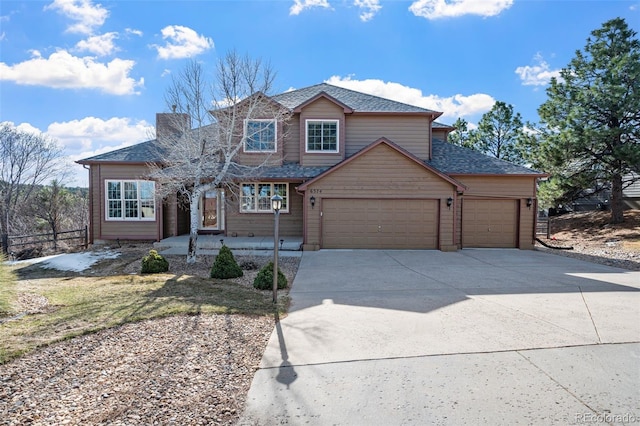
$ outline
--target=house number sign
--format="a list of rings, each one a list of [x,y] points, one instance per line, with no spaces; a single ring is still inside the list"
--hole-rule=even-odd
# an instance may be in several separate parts
[[[315,194],[317,194],[322,193],[322,189],[310,189],[310,193]]]

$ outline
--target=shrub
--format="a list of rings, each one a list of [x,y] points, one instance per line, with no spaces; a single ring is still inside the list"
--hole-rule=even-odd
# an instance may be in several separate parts
[[[262,290],[268,290],[273,288],[273,262],[270,262],[262,268],[259,272],[255,279],[253,284],[255,288]],[[278,289],[282,289],[287,287],[287,280],[285,276],[278,267]]]
[[[222,279],[235,278],[243,276],[243,272],[242,270],[236,261],[230,249],[224,244],[219,251],[218,255],[217,255],[211,270],[210,277],[215,278]]]
[[[152,249],[147,256],[143,257],[142,262],[142,273],[154,273],[167,272],[169,268],[169,262],[155,250]]]

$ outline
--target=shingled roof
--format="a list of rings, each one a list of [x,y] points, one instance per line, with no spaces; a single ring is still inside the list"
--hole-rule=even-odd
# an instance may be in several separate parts
[[[440,112],[422,108],[383,98],[339,87],[324,83],[287,92],[273,96],[272,99],[292,110],[319,95],[325,93],[350,108],[356,112],[370,112],[379,113],[383,112],[392,113],[428,113],[440,115]]]
[[[516,165],[512,163],[492,157],[471,149],[455,145],[438,138],[433,138],[432,143],[432,159],[426,163],[449,175],[463,174],[498,175],[544,175],[544,173],[522,166]]]
[[[160,158],[156,139],[136,144],[131,146],[108,152],[87,158],[77,161],[80,164],[86,164],[96,162],[100,162],[104,163],[113,162],[141,163],[158,162]]]

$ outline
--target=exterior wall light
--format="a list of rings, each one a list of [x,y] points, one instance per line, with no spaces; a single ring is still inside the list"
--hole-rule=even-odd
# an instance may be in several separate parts
[[[526,202],[526,206],[530,209],[531,209],[533,203],[533,199],[530,197],[529,197]]]
[[[277,302],[278,272],[278,252],[279,244],[278,246],[279,222],[279,213],[282,207],[283,198],[277,194],[271,197],[271,205],[274,212],[274,248],[273,271],[273,303],[276,304]]]
[[[312,209],[314,208],[315,204],[316,201],[315,196],[311,196],[310,198],[310,202]]]
[[[452,197],[448,197],[446,201],[447,207],[451,208],[453,202],[453,198]]]

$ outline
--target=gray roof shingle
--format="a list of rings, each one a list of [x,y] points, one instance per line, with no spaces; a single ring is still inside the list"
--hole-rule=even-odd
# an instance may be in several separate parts
[[[279,94],[272,97],[275,101],[292,110],[323,92],[327,94],[357,112],[394,112],[417,113],[439,113],[435,111],[418,107],[363,93],[339,87],[324,83]]]
[[[119,162],[142,163],[159,161],[158,149],[155,139],[137,144],[131,146],[108,152],[87,158],[78,161],[80,164],[92,162]]]
[[[517,175],[531,175],[542,174],[541,172],[492,157],[486,155],[474,150],[452,144],[438,138],[433,138],[432,145],[432,159],[426,163],[447,174],[494,174]]]

